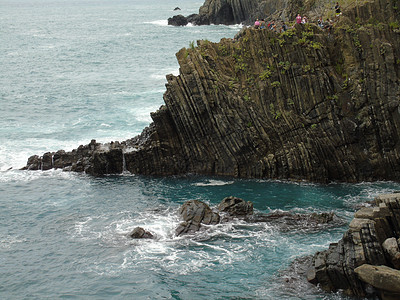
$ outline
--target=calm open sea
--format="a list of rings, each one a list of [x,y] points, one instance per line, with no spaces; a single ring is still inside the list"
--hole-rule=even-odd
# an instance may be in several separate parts
[[[156,178],[129,175],[98,178],[59,171],[19,171],[30,155],[61,149],[70,150],[93,139],[102,142],[128,139],[140,133],[151,121],[149,113],[161,106],[166,74],[179,74],[175,53],[195,40],[204,39],[217,42],[223,37],[233,37],[241,26],[167,27],[167,18],[179,13],[186,15],[197,12],[203,1],[197,0],[0,0],[0,299],[7,299],[248,299],[345,299],[339,294],[324,294],[300,280],[287,268],[297,259],[323,249],[340,238],[347,226],[317,230],[297,229],[283,231],[273,224],[234,222],[211,227],[206,231],[190,237],[174,237],[174,229],[179,222],[175,211],[185,200],[198,199],[214,206],[227,196],[233,195],[252,201],[257,212],[266,213],[277,210],[304,213],[333,211],[348,224],[357,205],[379,194],[400,189],[400,184],[389,182],[323,185],[223,178],[188,177]],[[125,235],[136,226],[141,226],[158,235],[156,240],[135,241],[127,239]],[[172,11],[177,6],[183,10],[177,12]]]

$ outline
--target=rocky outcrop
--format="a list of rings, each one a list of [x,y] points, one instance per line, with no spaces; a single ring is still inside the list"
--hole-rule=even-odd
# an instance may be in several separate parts
[[[183,221],[176,229],[175,234],[178,236],[185,234],[197,232],[201,227],[202,224],[207,225],[214,225],[218,224],[220,220],[220,216],[216,213],[212,211],[210,207],[205,203],[198,200],[191,200],[184,203],[179,210],[178,214]]]
[[[131,231],[127,236],[133,239],[152,239],[154,238],[153,234],[148,231],[147,231],[141,227],[137,227]]]
[[[219,212],[225,214],[226,218],[238,217],[240,218],[247,217],[253,214],[253,204],[252,202],[243,200],[243,199],[232,196],[223,199],[221,203],[219,204],[217,208]]]
[[[168,19],[168,25],[177,26],[185,26],[189,23],[188,22],[187,18],[182,15],[176,15]]]
[[[400,274],[398,260],[399,256],[400,228],[400,193],[381,195],[375,199],[376,206],[364,208],[356,212],[355,217],[350,224],[349,229],[338,243],[331,244],[328,250],[317,253],[314,257],[307,275],[308,281],[317,284],[326,291],[334,291],[341,290],[346,294],[364,297],[376,295],[383,299],[399,299],[400,295],[399,285],[400,281]]]
[[[400,180],[400,62],[399,15],[389,0],[375,0],[346,11],[330,35],[313,25],[299,26],[281,34],[265,30],[246,29],[238,40],[224,39],[219,43],[199,41],[198,46],[180,50],[177,55],[180,66],[180,76],[168,75],[164,97],[165,105],[151,115],[153,122],[141,135],[130,140],[101,145],[94,141],[71,152],[60,151],[30,158],[25,169],[61,168],[95,175],[126,172],[150,175],[197,174],[231,176],[247,178],[262,178],[304,180],[319,182],[338,181]]]

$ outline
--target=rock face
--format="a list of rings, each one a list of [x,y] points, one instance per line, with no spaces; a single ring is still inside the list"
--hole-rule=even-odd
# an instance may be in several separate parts
[[[399,287],[400,281],[400,274],[398,260],[399,256],[400,218],[400,193],[381,195],[375,199],[376,206],[359,210],[350,224],[350,228],[339,242],[330,245],[329,249],[315,254],[310,268],[307,277],[310,282],[317,284],[326,291],[343,290],[346,294],[364,297],[377,295],[384,299],[400,299],[400,293]]]
[[[224,39],[219,43],[199,41],[198,46],[180,50],[177,55],[180,66],[180,76],[168,75],[164,97],[165,105],[151,115],[153,122],[140,136],[123,142],[100,145],[94,141],[71,152],[47,153],[41,157],[35,156],[29,159],[26,169],[62,168],[97,175],[127,171],[137,174],[154,175],[198,174],[258,178],[305,180],[318,182],[339,181],[353,182],[379,180],[400,180],[400,45],[399,30],[395,25],[400,23],[399,11],[393,8],[391,0],[366,1],[344,12],[333,33],[329,34],[312,25],[300,26],[281,34],[265,30],[246,29],[239,40]]]

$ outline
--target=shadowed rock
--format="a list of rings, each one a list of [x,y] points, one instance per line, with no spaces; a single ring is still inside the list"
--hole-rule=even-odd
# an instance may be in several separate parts
[[[314,230],[324,228],[328,226],[338,226],[343,225],[343,220],[340,219],[332,212],[315,213],[307,214],[292,213],[283,211],[277,211],[272,213],[266,214],[257,214],[246,219],[249,222],[263,222],[270,223],[275,226],[281,231],[298,230],[298,229],[306,231],[310,230]]]
[[[253,214],[253,203],[249,201],[246,202],[245,200],[235,197],[231,196],[223,199],[221,203],[219,204],[217,208],[220,213],[225,213],[226,217],[242,217],[242,218]]]
[[[136,228],[132,230],[133,231],[129,233],[128,236],[129,237],[133,239],[152,239],[154,238],[153,234],[148,231],[147,231],[141,227],[136,227]]]

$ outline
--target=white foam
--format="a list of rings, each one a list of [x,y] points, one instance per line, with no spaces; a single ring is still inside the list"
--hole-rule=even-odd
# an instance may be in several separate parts
[[[10,249],[14,244],[26,242],[26,239],[24,238],[19,237],[15,236],[8,235],[0,239],[0,248],[5,249]]]
[[[157,20],[144,22],[144,24],[150,24],[160,26],[168,26],[168,21],[167,19],[163,19],[161,20]]]
[[[234,183],[234,181],[230,181],[214,180],[206,180],[208,181],[195,183],[192,185],[197,186],[218,186],[229,185]]]

